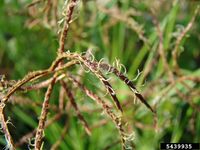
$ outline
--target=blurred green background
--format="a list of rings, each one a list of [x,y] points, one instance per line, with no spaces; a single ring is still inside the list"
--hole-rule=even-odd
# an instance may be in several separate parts
[[[176,82],[171,88],[168,75],[158,51],[159,39],[153,18],[156,17],[163,33],[163,45],[167,61],[171,69],[173,61],[172,54],[177,39],[194,15],[194,11],[200,2],[196,0],[174,0],[170,1],[166,0],[101,0],[83,0],[79,5],[75,13],[73,22],[71,25],[69,34],[67,38],[66,50],[81,52],[85,52],[88,48],[92,48],[92,52],[97,60],[104,58],[111,64],[117,59],[126,67],[128,77],[132,79],[137,75],[137,70],[144,71],[135,82],[138,88],[152,106],[156,108],[158,115],[158,130],[156,133],[153,123],[153,116],[149,110],[144,107],[141,103],[133,104],[134,97],[127,87],[120,82],[115,77],[112,83],[121,102],[129,102],[124,108],[129,123],[132,127],[135,134],[134,142],[137,150],[152,150],[159,149],[159,142],[200,142],[200,117],[199,113],[200,99],[200,86],[199,81],[185,80],[186,86],[180,82]],[[32,10],[26,7],[31,1],[29,0],[0,0],[0,74],[5,74],[8,80],[18,80],[24,77],[29,71],[45,69],[49,67],[56,56],[56,51],[58,47],[58,40],[57,27],[51,27],[45,22],[42,14],[35,16],[30,13],[41,10],[44,4],[39,4]],[[92,136],[87,136],[83,128],[75,115],[72,109],[58,121],[48,127],[45,131],[45,138],[44,149],[49,149],[60,136],[65,120],[68,124],[68,131],[58,149],[81,150],[97,150],[106,149],[106,147],[119,140],[119,135],[112,122],[99,111],[94,111],[99,107],[86,96],[79,91],[75,93],[78,106],[90,108],[82,113],[91,126],[96,125],[98,127],[92,129]],[[200,17],[198,13],[192,27],[180,43],[179,48],[180,54],[177,61],[183,76],[200,76]],[[10,118],[13,125],[8,125],[15,143],[25,134],[36,128],[41,108],[24,104],[15,104],[9,104],[6,110],[6,115]],[[96,93],[100,93],[100,82],[89,73],[83,76],[82,82]],[[23,93],[17,93],[18,96],[27,97],[36,102],[42,102],[45,90]],[[57,104],[59,95],[59,85],[56,85],[51,98],[51,104]],[[5,148],[5,140],[2,132],[0,138],[0,149]],[[58,14],[60,20],[63,1],[59,1]],[[109,148],[115,150],[121,148],[120,144],[115,144]],[[18,149],[28,149],[28,144],[24,144]],[[50,111],[49,117],[54,116],[56,112]],[[108,120],[105,124],[99,125],[102,120]],[[76,74],[80,69],[76,68],[72,72]],[[155,16],[153,17],[151,10],[155,10]],[[35,18],[37,23],[33,26],[32,25]],[[175,75],[175,81],[181,76]]]

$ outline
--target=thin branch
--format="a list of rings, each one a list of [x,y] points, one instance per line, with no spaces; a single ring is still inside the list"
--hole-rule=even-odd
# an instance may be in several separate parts
[[[32,2],[25,7],[31,7],[36,5],[42,1],[43,0],[36,0]]]
[[[131,80],[130,80],[122,73],[115,68],[107,64],[103,63],[102,62],[99,66],[104,70],[108,71],[114,74],[127,85],[136,96],[142,103],[154,113],[155,113],[155,111],[147,102],[143,96],[139,93],[134,84]]]
[[[187,33],[192,27],[194,23],[196,17],[199,11],[200,6],[196,6],[198,7],[196,8],[194,14],[192,18],[188,24],[182,32],[176,41],[175,47],[172,52],[174,53],[172,53],[173,59],[173,66],[175,71],[177,72],[178,68],[179,69],[177,61],[178,53],[180,44],[183,39]]]
[[[59,110],[61,110],[61,112],[64,108],[65,92],[65,91],[63,87],[63,86],[60,87],[59,96]]]
[[[64,24],[60,38],[59,42],[59,46],[58,53],[60,53],[64,52],[65,41],[68,33],[70,23],[72,19],[72,15],[75,7],[77,3],[77,0],[71,0],[67,7],[67,12]]]
[[[126,140],[125,131],[123,125],[121,121],[121,116],[118,116],[114,114],[110,106],[98,96],[94,93],[88,89],[82,84],[78,81],[72,76],[68,74],[69,78],[75,86],[78,86],[85,94],[96,102],[97,102],[97,104],[101,105],[102,108],[111,119],[113,121],[117,128],[121,137],[122,145],[125,150],[125,146]]]
[[[118,9],[112,8],[108,9],[100,5],[97,5],[97,8],[102,12],[110,16],[120,22],[123,22],[124,23],[137,34],[140,39],[149,46],[149,43],[147,39],[144,35],[144,33],[143,26],[142,26],[135,20],[131,17],[130,18],[130,14],[126,12],[126,13],[118,11],[120,10]]]
[[[153,23],[155,24],[157,31],[157,32],[159,39],[159,46],[158,48],[159,54],[161,57],[164,67],[168,74],[169,78],[171,82],[174,82],[174,77],[172,71],[171,72],[170,67],[167,61],[165,52],[163,44],[163,33],[161,29],[158,21],[156,17],[155,13],[153,9],[151,9],[152,14],[153,18]]]
[[[74,65],[78,62],[74,61],[71,61],[67,63],[62,66],[60,66],[57,68],[55,68],[59,65],[57,64],[65,57],[58,57],[52,64],[49,68],[45,70],[41,70],[28,73],[23,79],[18,81],[17,83],[13,85],[5,96],[5,97],[2,98],[0,102],[2,103],[6,103],[11,95],[22,86],[30,81],[32,81],[47,75],[51,73],[59,71]]]
[[[15,150],[15,148],[13,140],[11,136],[7,125],[9,122],[8,120],[6,121],[4,113],[4,109],[5,105],[1,105],[0,108],[0,114],[1,128],[5,136],[5,138],[7,143],[5,144],[7,144],[5,148],[6,149]]]
[[[27,142],[28,142],[28,139],[32,138],[36,133],[36,129],[34,129],[34,130],[26,134],[21,138],[20,139],[16,144],[16,147],[18,147],[22,145]],[[55,121],[59,120],[63,114],[64,113],[57,113],[56,115],[49,119],[45,125],[44,129],[45,128],[46,128],[50,126],[51,124],[55,123]]]
[[[45,124],[47,117],[49,106],[49,102],[50,96],[52,92],[53,88],[54,85],[56,80],[57,74],[55,74],[49,86],[48,87],[47,91],[46,91],[44,100],[42,108],[42,110],[39,121],[38,127],[36,132],[35,141],[35,148],[36,150],[40,150],[41,148],[42,143],[43,135]]]
[[[65,123],[64,129],[63,127],[62,132],[59,139],[53,144],[50,150],[57,150],[62,141],[63,141],[68,130],[67,130],[69,125],[67,121]]]
[[[85,130],[88,135],[91,135],[91,131],[88,124],[81,113],[76,102],[75,103],[75,99],[72,93],[67,85],[64,81],[61,81],[61,84],[65,90],[66,93],[73,107],[74,108],[78,118],[82,124]]]

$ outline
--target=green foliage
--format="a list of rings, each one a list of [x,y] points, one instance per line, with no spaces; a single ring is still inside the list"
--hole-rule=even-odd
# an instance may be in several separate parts
[[[157,112],[158,126],[157,133],[154,124],[154,115],[140,103],[135,104],[133,101],[134,97],[125,85],[118,81],[117,82],[115,77],[111,76],[113,86],[120,100],[124,105],[124,114],[135,134],[134,144],[137,150],[158,149],[160,142],[200,142],[200,117],[199,113],[200,109],[200,84],[199,86],[200,78],[200,49],[199,35],[200,31],[200,17],[198,13],[190,30],[186,33],[179,46],[177,62],[179,66],[179,70],[173,69],[173,51],[179,36],[194,16],[194,12],[199,2],[195,1],[180,0],[170,1],[149,1],[127,0],[121,1],[115,0],[111,0],[105,5],[100,1],[87,1],[83,0],[78,15],[71,24],[66,44],[66,49],[78,52],[85,52],[88,48],[92,48],[92,52],[97,60],[103,58],[112,64],[117,58],[127,68],[127,77],[134,78],[137,74],[138,69],[143,72],[135,81],[135,83],[151,105],[156,108]],[[29,71],[45,69],[49,67],[56,56],[56,52],[58,48],[58,35],[54,28],[43,24],[44,19],[43,16],[39,16],[39,23],[30,28],[30,23],[34,18],[30,14],[30,8],[24,7],[31,2],[28,0],[0,0],[0,74],[5,74],[8,80],[18,80],[25,76]],[[44,149],[49,149],[60,137],[66,120],[68,125],[67,132],[58,149],[91,150],[98,150],[103,149],[120,139],[118,133],[113,124],[108,118],[101,115],[102,111],[99,107],[79,90],[75,89],[75,95],[78,106],[83,110],[83,115],[90,125],[98,125],[92,131],[92,135],[88,137],[72,109],[67,110],[67,114],[58,121],[48,127],[45,131],[45,136]],[[34,105],[19,103],[14,104],[10,104],[6,110],[6,115],[10,117],[12,123],[15,127],[8,125],[15,143],[23,136],[22,135],[34,130],[37,126],[39,116],[41,108]],[[81,82],[93,91],[101,96],[105,94],[96,78],[92,77],[90,73],[84,74]],[[159,50],[160,41],[156,25],[152,22],[156,17],[163,35],[163,50],[170,69],[174,76],[174,82],[170,81],[163,59],[160,55]],[[46,90],[27,93],[20,92],[15,95],[28,98],[32,101],[42,104],[44,94]],[[52,95],[50,104],[57,105],[59,97],[59,86],[56,86]],[[2,133],[0,137],[1,149],[5,146],[5,141]],[[122,148],[118,145],[113,145],[110,149],[116,150]],[[55,112],[50,109],[49,117],[55,116]],[[74,70],[73,74],[80,74],[79,70]],[[103,125],[99,125],[102,120],[107,122]],[[151,9],[155,10],[156,14],[152,15]],[[22,149],[26,149],[26,145],[22,145]],[[187,78],[179,82],[183,77]],[[60,10],[61,6],[57,9]]]

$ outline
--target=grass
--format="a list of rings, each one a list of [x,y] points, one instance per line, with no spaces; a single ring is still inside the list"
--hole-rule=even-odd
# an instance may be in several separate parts
[[[124,143],[137,150],[150,149],[159,149],[159,142],[200,142],[200,123],[199,113],[200,109],[199,86],[200,79],[199,60],[200,56],[199,45],[199,24],[198,1],[188,1],[184,0],[166,1],[125,1],[110,0],[105,4],[101,1],[83,1],[76,5],[67,28],[63,24],[56,26],[59,19],[67,20],[67,15],[62,15],[63,9],[67,7],[60,1],[56,4],[49,5],[46,0],[28,7],[26,6],[32,2],[28,0],[22,1],[9,1],[1,0],[0,5],[0,40],[0,74],[7,77],[1,79],[0,91],[1,104],[5,104],[2,114],[5,118],[1,120],[2,132],[0,138],[0,148],[2,149],[12,144],[18,149],[27,149],[28,145],[34,149],[34,142],[39,143],[43,149],[75,149],[75,150],[125,149]],[[141,103],[135,90],[131,91],[124,81],[120,81],[120,75],[112,70],[109,74],[106,65],[98,66],[98,62],[109,64],[121,71],[130,79],[138,78],[133,81],[138,90],[156,112],[156,115]],[[42,77],[25,82],[20,86],[26,90],[20,90],[19,84],[29,72],[43,70],[49,71]],[[53,71],[58,66],[51,65],[61,57],[65,58],[60,65],[65,64],[71,60],[79,64]],[[55,84],[51,82],[53,89],[48,84],[35,90],[29,90],[25,87],[33,87],[39,83],[48,79],[55,80],[57,76],[61,77]],[[67,29],[67,35],[64,39],[64,50],[60,39],[62,34],[57,34],[57,30],[61,31]],[[19,142],[26,133],[35,133],[21,143]],[[12,96],[8,101],[3,99],[6,95]],[[126,138],[133,138],[130,142],[122,141]],[[46,7],[44,14],[38,12]],[[50,105],[49,112],[45,105],[45,103]],[[88,48],[92,50],[84,55]],[[41,139],[44,131],[44,143]],[[87,134],[87,130],[91,130],[91,135]],[[63,93],[61,86],[66,87]],[[120,108],[124,111],[121,117]],[[55,6],[59,7],[54,13]],[[142,73],[137,76],[138,70]],[[173,57],[176,52],[178,57]],[[3,130],[8,126],[8,131]],[[65,53],[68,49],[71,53]],[[94,100],[99,100],[97,104]],[[45,116],[42,120],[40,116]],[[60,47],[61,52],[57,51]],[[41,126],[37,127],[39,122]]]

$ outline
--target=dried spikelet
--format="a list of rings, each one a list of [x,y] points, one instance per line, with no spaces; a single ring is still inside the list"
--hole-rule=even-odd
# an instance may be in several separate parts
[[[60,53],[64,52],[64,48],[65,42],[69,28],[72,18],[73,13],[78,0],[71,0],[65,7],[68,9],[65,9],[63,14],[65,18],[63,19],[65,20],[64,23],[61,34],[59,42],[59,46],[58,53]]]
[[[61,83],[69,99],[71,103],[73,108],[74,108],[78,118],[82,124],[85,130],[88,135],[91,135],[91,131],[88,124],[84,118],[80,111],[73,95],[66,83],[63,81]]]
[[[120,79],[128,85],[128,86],[141,101],[143,104],[153,112],[155,113],[155,112],[152,107],[148,104],[144,98],[138,91],[134,85],[134,83],[130,80],[122,73],[116,69],[116,68],[109,65],[105,63],[98,63],[94,61],[93,62],[89,61],[86,57],[84,57],[78,56],[79,60],[81,61],[82,58],[83,63],[94,73],[97,75],[104,84],[109,91],[111,96],[113,96],[112,92],[113,92],[112,88],[110,88],[110,84],[103,81],[106,81],[104,76],[102,74],[99,69],[100,68],[104,70],[112,73],[116,75]],[[115,101],[119,109],[120,109],[120,105],[119,107],[117,101]],[[116,100],[115,93],[113,99]],[[116,66],[119,66],[119,62],[117,63],[118,65]],[[79,58],[81,57],[81,59]]]
[[[44,102],[43,103],[41,115],[40,115],[38,127],[36,132],[35,141],[35,145],[34,145],[36,150],[40,150],[40,149],[42,145],[43,134],[44,130],[45,124],[47,117],[49,106],[49,102],[50,96],[52,92],[53,88],[54,85],[56,80],[57,74],[52,78],[52,80],[45,94]]]
[[[13,93],[20,89],[20,87],[29,82],[29,81],[33,81],[44,76],[46,76],[50,74],[51,73],[56,72],[60,70],[62,70],[71,66],[72,66],[78,62],[74,61],[71,61],[62,66],[57,67],[60,62],[63,58],[64,57],[58,57],[55,61],[54,60],[52,64],[48,69],[44,70],[41,70],[28,73],[22,80],[20,80],[9,89],[9,90],[1,100],[2,103],[5,103]]]
[[[51,82],[45,94],[45,99],[43,103],[42,111],[40,117],[39,123],[36,134],[35,143],[35,149],[41,150],[40,149],[42,145],[42,141],[44,128],[47,116],[48,110],[48,108],[50,96],[52,92],[53,87],[56,81],[57,75],[58,77],[58,72],[56,72],[53,77]],[[67,5],[67,9],[66,16],[63,28],[61,33],[59,42],[58,55],[64,51],[65,42],[66,38],[69,28],[70,20],[71,22],[73,12],[76,5],[77,0],[71,0],[69,4]],[[62,64],[62,58],[55,60],[53,64],[50,69],[52,72],[58,66],[59,68]],[[66,90],[67,94],[68,94],[69,98],[72,98],[72,93],[71,95],[68,91],[67,93],[67,89]],[[84,120],[80,114],[79,112],[78,115],[81,119],[82,120]],[[77,108],[76,105],[76,103],[72,103],[74,107]],[[67,88],[66,85],[65,86],[62,82],[61,84],[63,84],[64,88]],[[74,102],[72,99],[71,99],[72,102]],[[86,126],[85,123],[84,125]],[[87,129],[89,129],[88,127]],[[77,112],[77,109],[76,110]]]
[[[72,83],[81,88],[84,93],[89,97],[99,104],[103,109],[106,113],[111,119],[115,124],[117,129],[118,129],[120,134],[123,147],[125,150],[125,146],[129,145],[127,143],[127,134],[125,133],[124,126],[121,120],[121,113],[120,115],[116,115],[112,110],[110,106],[98,96],[94,93],[88,89],[82,84],[73,77],[72,75],[68,74],[69,79],[73,82]]]
[[[114,90],[111,85],[108,81],[103,75],[99,69],[98,69],[96,65],[93,65],[96,63],[94,63],[82,56],[77,53],[73,53],[67,52],[66,53],[62,53],[59,55],[60,59],[64,58],[71,59],[75,59],[80,62],[78,63],[81,64],[83,63],[94,75],[96,75],[97,79],[98,77],[101,82],[102,80],[102,82],[112,98],[116,106],[121,112],[123,111],[119,101]]]
[[[75,54],[73,53],[68,52],[63,54],[62,57],[67,57],[65,58],[72,59],[72,58],[76,59],[81,62],[93,73],[103,82],[106,88],[109,92],[114,101],[118,108],[118,109],[122,110],[118,100],[115,93],[112,92],[114,91],[112,87],[106,79],[102,74],[99,69],[98,67],[102,68],[103,70],[108,71],[116,75],[120,79],[128,85],[128,86],[140,100],[142,103],[154,113],[155,113],[155,111],[147,102],[144,98],[138,91],[131,80],[130,80],[122,73],[115,68],[109,65],[104,63],[100,63],[100,64],[94,61],[92,62],[85,57],[82,56],[76,53]]]
[[[134,85],[135,84],[122,73],[120,72],[115,68],[107,64],[103,63],[102,63],[98,66],[101,66],[99,67],[106,71],[112,72],[113,73],[126,84],[127,84],[127,85],[131,90],[132,91],[133,91],[137,98],[139,98],[140,101],[144,104],[145,104],[145,106],[151,110],[151,111],[155,113],[155,109],[154,111],[153,109],[147,102],[144,98],[138,91]],[[97,64],[98,63],[94,64],[97,65]]]
[[[123,22],[124,23],[131,29],[135,32],[136,32],[138,36],[143,42],[148,44],[149,47],[149,43],[147,39],[144,35],[144,31],[145,32],[143,28],[143,25],[140,25],[136,20],[129,16],[129,13],[125,13],[118,10],[120,9],[115,8],[107,9],[106,7],[99,5],[97,5],[97,8],[101,11],[112,17],[114,21],[118,22],[119,21]]]
[[[5,105],[1,104],[0,107],[0,117],[1,125],[1,129],[3,132],[5,137],[6,143],[7,144],[5,148],[6,149],[15,150],[15,148],[13,140],[11,136],[7,125],[8,123],[5,118],[4,112],[3,108],[4,110]]]
[[[107,85],[107,83],[105,78],[99,70],[98,67],[99,65],[103,70],[108,71],[113,73],[118,77],[124,82],[128,85],[128,86],[141,101],[143,104],[153,112],[155,113],[155,110],[148,104],[144,98],[138,91],[131,80],[128,79],[124,74],[120,72],[115,68],[107,64],[103,63],[100,64],[96,62],[91,62],[84,57],[76,53],[72,53],[68,52],[63,54],[59,56],[61,57],[65,57],[69,59],[77,59],[80,63],[84,63],[85,66],[89,69],[103,82],[105,86],[108,90],[111,96],[115,102],[115,103],[120,110],[122,110],[118,104],[119,104],[117,100],[116,102],[116,98],[115,93],[111,93],[114,91],[110,87],[109,81]]]
[[[172,55],[173,53],[173,66],[175,71],[177,72],[179,71],[177,71],[179,67],[178,66],[177,60],[179,47],[182,40],[186,35],[187,33],[192,27],[196,17],[197,17],[197,16],[199,12],[200,6],[198,5],[194,12],[194,14],[187,26],[184,28],[178,37],[176,41],[175,47],[174,47],[173,51]]]

